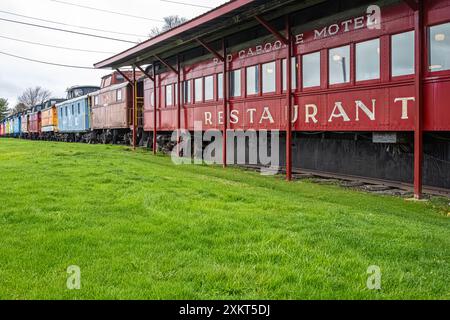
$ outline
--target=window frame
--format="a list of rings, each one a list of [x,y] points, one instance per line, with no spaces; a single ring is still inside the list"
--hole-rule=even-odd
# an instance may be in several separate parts
[[[217,101],[220,101],[224,99],[223,85],[224,77],[224,73],[222,72],[218,73],[216,75],[217,91],[216,89],[217,95]],[[222,96],[220,96],[220,92],[222,92]],[[222,78],[222,79],[220,82],[219,79]]]
[[[182,82],[182,94],[183,100],[182,98],[183,105],[192,105],[193,103],[193,92],[192,94],[193,80],[191,79],[187,79]],[[186,97],[186,92],[188,92],[188,97]]]
[[[278,76],[280,71],[279,69],[279,65],[278,60],[274,60],[270,61],[261,63],[260,68],[260,73],[259,78],[261,79],[260,82],[261,82],[259,86],[260,88],[260,93],[264,96],[277,94],[279,88],[278,87]],[[274,90],[269,92],[264,92],[264,82],[265,84],[264,77],[265,73],[263,72],[265,64],[266,65],[270,65],[268,64],[273,64],[274,66],[274,74],[273,72],[274,78]]]
[[[242,77],[242,72],[243,68],[237,68],[239,69],[235,69],[228,71],[228,89],[229,99],[236,99],[243,98],[242,87],[243,80]],[[231,90],[232,88],[231,81],[235,78],[230,75],[236,73],[238,73],[239,77],[238,76],[239,82],[239,88],[240,90],[238,92],[239,95],[234,95],[234,91],[232,94]]]
[[[261,82],[261,78],[262,74],[261,69],[262,69],[261,64],[253,64],[255,65],[246,66],[245,69],[245,96],[254,97],[259,95],[262,93]],[[249,79],[248,75],[251,68],[256,68],[257,71],[255,80],[256,82],[256,92],[254,93],[249,93],[249,82],[248,84]],[[242,86],[242,82],[241,80],[241,84]],[[242,91],[242,87],[241,85],[241,89]]]
[[[382,78],[383,69],[383,42],[381,37],[374,37],[376,38],[367,39],[356,42],[353,43],[353,49],[354,53],[353,56],[353,60],[350,65],[350,83],[353,83],[352,76],[355,84],[363,84],[380,83]],[[379,44],[379,73],[378,78],[373,79],[357,80],[357,45],[363,43],[374,41],[374,40],[378,40]],[[352,59],[352,51],[350,51],[350,56]]]
[[[123,101],[123,97],[122,88],[118,89],[116,89],[116,102],[121,102]]]
[[[208,75],[203,77],[203,94],[204,102],[208,102],[215,101],[215,79],[214,75]],[[211,98],[207,98],[207,90],[206,82],[207,84],[207,79],[211,79],[212,83],[211,94]]]
[[[328,67],[327,70],[327,78],[328,82],[327,84],[329,88],[336,88],[350,86],[354,86],[354,75],[356,71],[355,64],[355,42],[350,42],[352,43],[348,43],[332,47],[327,49],[327,63]],[[349,54],[350,60],[348,70],[349,70],[348,77],[349,80],[345,82],[335,83],[331,83],[331,70],[330,65],[331,51],[337,49],[344,48],[349,47]]]
[[[295,55],[291,57],[291,61],[294,60],[293,63],[293,67],[295,71],[296,72],[292,74],[292,76],[295,80],[295,88],[293,85],[292,89],[292,93],[298,90],[300,86],[299,76],[300,72],[301,64],[300,66],[299,56]],[[287,58],[282,58],[281,61],[281,71],[280,69],[281,77],[281,92],[286,93],[287,91]],[[286,60],[286,71],[283,69],[285,69],[284,65]],[[286,72],[286,76],[285,78],[285,74]],[[286,84],[286,89],[285,87]]]
[[[322,55],[323,50],[317,50],[309,52],[300,55],[300,78],[299,82],[297,86],[299,89],[300,87],[302,91],[315,91],[322,88],[322,84],[324,72],[323,59],[323,53]],[[304,82],[304,70],[305,72],[304,63],[304,56],[312,55],[314,54],[319,54],[319,84],[315,86],[311,86],[305,87]],[[326,73],[328,73],[328,70],[326,70]],[[326,58],[328,59],[328,55]]]
[[[394,32],[396,33],[389,34],[389,79],[392,81],[396,81],[410,79],[414,78],[417,72],[416,68],[415,57],[415,44],[416,38],[415,33],[415,29],[410,29],[399,32]],[[394,76],[393,73],[393,38],[394,36],[403,34],[413,32],[414,36],[414,60],[413,65],[414,71],[412,74],[406,75],[400,75]],[[428,58],[428,49],[426,55]]]
[[[426,62],[426,66],[424,74],[425,75],[429,77],[437,77],[441,76],[450,75],[450,70],[446,70],[432,71],[430,70],[431,58],[431,36],[430,38],[431,32],[431,28],[434,27],[447,24],[450,24],[450,20],[444,20],[446,21],[442,21],[432,24],[426,25],[426,38],[424,46],[426,48],[425,53]]]
[[[193,78],[194,89],[193,102],[193,104],[200,104],[204,103],[205,99],[204,90],[204,77]],[[199,101],[197,101],[197,82],[200,81],[201,81],[201,100]]]
[[[170,108],[175,106],[174,99],[174,88],[173,84],[168,84],[164,86],[164,98],[165,108]],[[168,103],[168,99],[169,95],[167,94],[170,87],[170,104]]]

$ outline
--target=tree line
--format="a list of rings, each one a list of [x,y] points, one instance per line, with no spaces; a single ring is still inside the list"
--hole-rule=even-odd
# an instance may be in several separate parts
[[[9,109],[9,101],[4,98],[0,98],[0,120],[2,120],[11,114],[21,113],[36,105],[42,104],[46,101],[51,97],[52,93],[48,90],[39,86],[32,88],[27,88],[17,99],[18,103],[11,109]]]

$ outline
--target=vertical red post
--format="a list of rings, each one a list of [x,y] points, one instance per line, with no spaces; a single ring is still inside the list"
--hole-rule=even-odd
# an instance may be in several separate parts
[[[136,149],[136,111],[137,105],[136,98],[137,100],[136,93],[137,86],[136,81],[136,69],[137,68],[133,67],[133,82],[132,87],[133,95],[133,102],[132,106],[133,106],[132,112],[133,122],[132,120],[133,130],[132,132],[133,136],[133,149]]]
[[[177,155],[180,156],[180,147],[179,145],[181,141],[181,96],[180,92],[181,80],[181,67],[180,58],[181,57],[177,56],[177,71],[178,69],[177,78],[177,89],[176,87],[177,93]]]
[[[419,0],[417,9],[415,13],[415,63],[416,75],[415,80],[416,102],[416,112],[414,138],[414,195],[416,199],[422,199],[423,179],[423,100],[424,102],[423,93],[423,74],[424,66],[423,62],[424,44],[424,15],[423,11],[424,7],[423,1]]]
[[[157,78],[155,65],[153,63],[152,69],[154,81],[153,86],[154,103],[153,114],[153,122],[154,126],[153,131],[153,152],[156,156],[157,150]]]
[[[226,39],[224,38],[222,39],[223,59],[223,95],[222,93],[223,99],[224,120],[223,129],[223,155],[222,153],[223,159],[223,167],[226,168],[227,166],[227,143],[228,121],[229,117],[228,112],[228,78],[227,73],[228,71],[227,60]]]
[[[287,98],[287,116],[286,139],[286,181],[292,181],[292,59],[291,61],[292,53],[292,39],[291,32],[290,19],[289,14],[286,18],[286,36],[288,41],[286,50],[287,54],[286,66]]]

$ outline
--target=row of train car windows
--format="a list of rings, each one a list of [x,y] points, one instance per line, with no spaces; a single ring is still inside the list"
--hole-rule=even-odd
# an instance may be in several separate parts
[[[415,72],[415,31],[411,31],[391,36],[391,77],[412,76]],[[356,43],[354,68],[356,81],[380,80],[381,60],[380,38]],[[430,72],[450,70],[450,23],[429,27],[429,68]],[[248,96],[254,95],[275,93],[277,89],[277,62],[272,62],[245,68],[246,92]],[[183,82],[181,90],[183,103],[188,104],[214,100],[214,77],[217,77],[217,99],[223,99],[223,74],[217,74]],[[328,49],[328,85],[350,84],[352,60],[350,45]],[[302,72],[301,73],[302,87],[306,89],[321,87],[321,51],[301,55]],[[231,98],[241,96],[242,69],[229,71],[229,94]],[[166,106],[174,106],[177,101],[176,84],[165,86]],[[300,67],[296,57],[292,57],[292,89],[297,89],[297,78]],[[282,90],[285,91],[287,87],[286,77],[287,62],[284,58],[281,63],[282,81]],[[191,97],[192,84],[194,87],[194,97]]]
[[[59,109],[60,114],[60,118],[61,116],[62,118],[65,113],[65,117],[68,117],[69,113],[69,109],[71,112],[72,117],[74,114],[75,116],[75,106],[73,105],[72,104],[70,109],[69,108],[68,106]],[[76,109],[78,115],[82,114],[81,113],[81,107],[79,102]]]

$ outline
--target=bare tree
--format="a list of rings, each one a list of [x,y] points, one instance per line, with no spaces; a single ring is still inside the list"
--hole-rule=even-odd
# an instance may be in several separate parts
[[[182,24],[187,21],[187,19],[183,17],[181,17],[177,15],[171,15],[173,16],[168,16],[163,18],[164,22],[164,24],[161,28],[157,27],[154,27],[154,28],[150,30],[150,37],[154,37],[158,35],[174,28]]]
[[[51,92],[41,87],[38,86],[34,88],[28,88],[24,91],[22,95],[18,97],[18,100],[19,104],[22,104],[29,108],[39,104],[43,103],[50,98],[51,94]]]
[[[20,113],[26,111],[29,107],[28,108],[25,104],[21,103],[20,103],[16,104],[16,105],[13,110],[14,110],[14,113]]]
[[[8,100],[3,98],[0,98],[0,121],[7,117],[9,113],[8,106]]]

